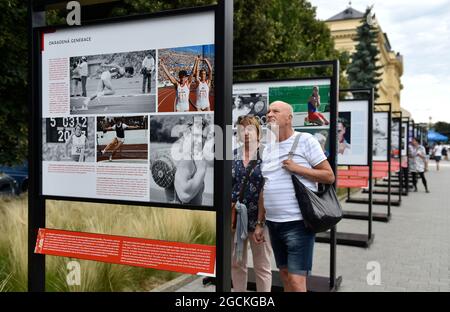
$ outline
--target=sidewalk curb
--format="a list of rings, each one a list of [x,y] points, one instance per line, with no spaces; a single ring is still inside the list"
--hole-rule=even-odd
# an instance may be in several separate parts
[[[201,276],[193,275],[183,275],[170,281],[151,290],[150,292],[174,292],[184,286],[194,281],[199,278],[201,278]]]

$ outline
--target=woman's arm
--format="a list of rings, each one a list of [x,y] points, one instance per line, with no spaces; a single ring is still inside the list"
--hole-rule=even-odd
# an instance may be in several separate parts
[[[169,72],[165,65],[162,61],[160,61],[161,65],[163,69],[163,70],[168,77],[171,82],[176,86],[178,83],[178,82]]]
[[[255,230],[252,236],[253,240],[258,244],[265,242],[264,235],[264,226],[266,225],[257,224],[255,228]],[[259,195],[258,204],[258,216],[257,221],[260,221],[265,222],[265,213],[264,202],[263,191],[261,191]]]

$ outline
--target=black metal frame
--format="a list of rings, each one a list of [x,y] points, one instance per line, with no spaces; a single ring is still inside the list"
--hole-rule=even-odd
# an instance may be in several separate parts
[[[402,139],[401,135],[402,127],[402,112],[400,111],[393,111],[392,113],[393,115],[393,119],[392,117],[393,122],[398,122],[399,126],[399,131],[398,135],[399,139],[398,145],[399,149],[399,159],[398,157],[399,162],[399,166],[398,179],[399,179],[398,184],[398,200],[401,204],[403,192],[402,170],[401,167],[402,154],[401,156],[402,150]],[[394,191],[392,194],[396,195],[395,194]],[[392,149],[391,152],[392,154]]]
[[[41,38],[40,34],[47,31],[70,28],[68,25],[35,27],[33,23],[35,12],[41,12],[45,10],[46,2],[41,0],[38,7],[30,0],[28,6],[29,40],[29,92],[30,96],[29,101],[30,116],[29,123],[29,172],[30,170],[28,233],[28,291],[39,292],[45,291],[45,255],[34,254],[38,228],[45,228],[45,199],[97,203],[107,203],[180,209],[216,211],[216,274],[217,278],[216,291],[221,292],[231,292],[231,263],[226,260],[231,259],[231,209],[231,161],[226,157],[222,160],[214,159],[214,206],[200,206],[188,205],[184,206],[154,202],[147,202],[94,199],[59,196],[42,196],[42,161],[41,148],[42,144],[41,77],[41,56],[40,52]],[[198,13],[211,12],[215,13],[215,23],[216,71],[224,74],[215,76],[215,92],[216,96],[215,121],[226,133],[226,126],[231,124],[231,113],[232,87],[233,41],[233,1],[220,0],[217,5],[158,12],[150,14],[141,14],[114,18],[85,21],[81,27],[159,18],[172,17]],[[226,136],[222,143],[222,151],[226,152],[231,140]],[[48,1],[54,3],[58,1]]]
[[[409,194],[410,188],[410,180],[409,173],[410,175],[409,168],[409,150],[410,130],[410,121],[411,121],[409,117],[402,117],[402,127],[405,123],[406,124],[405,143],[407,162],[406,175],[406,177],[402,176],[405,181],[406,179],[407,185],[404,185],[404,186],[406,190],[406,196],[410,195]]]
[[[379,199],[372,199],[372,205],[387,205],[387,214],[377,213],[376,219],[374,216],[374,221],[389,222],[391,215],[391,205],[399,206],[401,204],[398,202],[393,202],[391,198],[391,152],[391,137],[392,105],[389,103],[376,103],[374,106],[374,113],[378,112],[387,113],[388,115],[388,146],[387,150],[388,170],[388,189],[387,193],[388,197],[387,200]],[[367,203],[369,199],[363,198],[348,198],[346,202],[353,203]],[[376,111],[376,107],[388,107],[388,110]],[[375,191],[372,192],[375,194]],[[377,184],[374,185],[377,186]]]
[[[318,61],[275,64],[247,65],[234,67],[234,72],[255,71],[278,69],[307,68],[324,67],[332,67],[332,77],[322,77],[292,78],[272,80],[258,80],[236,81],[235,84],[244,83],[264,83],[282,81],[297,81],[326,79],[330,81],[330,155],[328,160],[336,176],[337,176],[337,159],[336,155],[337,151],[337,126],[339,86],[339,60],[333,60],[329,61]],[[336,277],[336,226],[330,230],[330,262],[329,277],[309,276],[307,282],[308,291],[335,291],[340,285],[342,281],[342,277]],[[279,281],[279,271],[273,271],[273,282]],[[273,285],[272,290],[281,290],[280,285]],[[254,290],[254,283],[250,283],[249,288]],[[249,276],[254,275],[250,269]],[[334,145],[332,140],[334,137]]]
[[[340,100],[340,102],[354,102],[367,100],[368,106],[368,139],[367,137],[368,142],[367,161],[364,165],[338,164],[340,166],[368,166],[369,168],[368,186],[369,196],[367,204],[368,204],[368,213],[363,212],[343,211],[343,218],[357,220],[363,220],[368,221],[368,228],[367,235],[363,234],[338,232],[336,233],[337,239],[337,244],[359,247],[368,248],[372,243],[374,239],[374,235],[372,230],[373,212],[372,194],[373,186],[372,178],[373,166],[372,158],[373,158],[372,150],[373,142],[373,122],[374,100],[374,89],[341,89],[339,93],[350,92],[353,94],[363,93],[368,95],[368,99],[356,99]],[[317,241],[325,242],[329,239],[328,235],[323,235],[327,233],[319,233],[317,236],[319,240]],[[350,188],[347,188],[347,197],[350,198]]]

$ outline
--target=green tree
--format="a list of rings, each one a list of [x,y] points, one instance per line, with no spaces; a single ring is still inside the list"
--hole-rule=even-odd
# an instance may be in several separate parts
[[[375,99],[379,98],[378,91],[378,85],[380,82],[381,70],[383,66],[378,65],[380,52],[377,45],[377,40],[379,33],[378,28],[367,20],[371,20],[371,7],[367,8],[363,18],[361,24],[357,29],[357,35],[355,39],[357,41],[356,50],[351,57],[351,62],[347,69],[348,80],[351,88],[374,88],[375,95]]]
[[[2,61],[2,69],[0,72],[0,92],[1,96],[0,109],[0,127],[1,131],[0,140],[0,164],[9,164],[18,163],[22,161],[26,158],[28,145],[27,140],[27,98],[28,94],[27,85],[27,66],[28,62],[27,47],[27,33],[26,20],[27,12],[26,1],[16,0],[10,0],[6,1],[0,1],[0,54]]]
[[[436,122],[433,127],[435,131],[450,138],[450,123],[444,122]]]

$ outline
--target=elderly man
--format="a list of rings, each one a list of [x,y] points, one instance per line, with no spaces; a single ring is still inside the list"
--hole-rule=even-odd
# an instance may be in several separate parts
[[[306,276],[310,274],[312,268],[313,250],[315,234],[305,228],[302,215],[296,197],[291,177],[294,173],[305,186],[317,192],[317,182],[327,184],[334,183],[335,176],[319,143],[310,133],[296,133],[292,127],[293,111],[291,105],[277,100],[269,106],[267,117],[269,125],[272,131],[277,132],[277,139],[267,145],[263,152],[262,161],[262,174],[265,180],[263,192],[263,197],[267,223],[277,266],[279,268],[285,291],[296,292],[306,292]],[[288,155],[292,148],[295,138],[300,135],[298,145],[294,151],[292,160],[288,160]],[[264,240],[262,232],[260,229],[257,234],[260,241]]]

